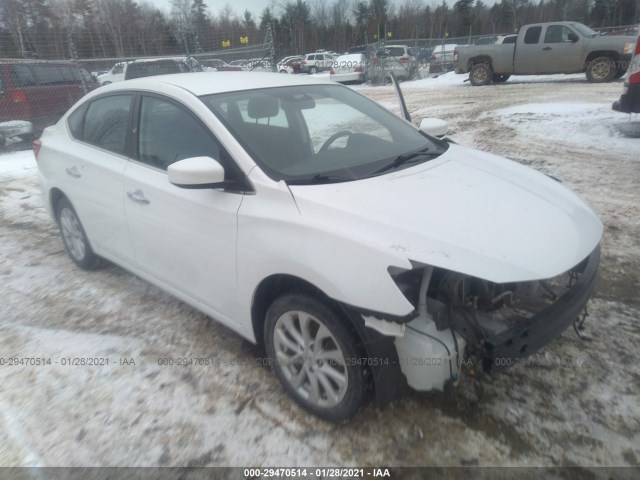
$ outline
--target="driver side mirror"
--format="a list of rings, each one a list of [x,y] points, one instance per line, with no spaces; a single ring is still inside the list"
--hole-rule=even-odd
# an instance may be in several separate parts
[[[573,33],[569,33],[567,39],[568,37],[568,40],[574,43],[578,41],[579,38],[578,37],[575,33],[571,32]]]
[[[449,130],[449,126],[447,122],[443,120],[434,118],[424,118],[420,123],[419,129],[424,132],[432,136],[441,137],[447,134]]]
[[[192,189],[221,188],[225,186],[225,174],[224,169],[218,161],[210,157],[203,156],[184,159],[169,165],[167,170],[169,182],[178,187]]]

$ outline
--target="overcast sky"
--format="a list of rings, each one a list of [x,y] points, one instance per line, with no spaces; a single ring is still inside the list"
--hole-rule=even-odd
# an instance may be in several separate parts
[[[227,0],[205,0],[205,3],[208,7],[210,13],[217,16],[218,12],[228,3],[236,14],[241,17],[246,9],[253,13],[254,19],[258,20],[261,14],[265,8],[275,5],[276,11],[279,11],[278,5],[286,3],[281,0],[235,0],[231,1]],[[151,3],[167,10],[170,10],[171,0],[146,0]]]
[[[253,13],[255,21],[259,20],[260,16],[266,7],[274,8],[277,15],[281,14],[282,7],[286,2],[286,0],[235,0],[231,1],[227,0],[205,0],[205,4],[208,6],[209,12],[216,16],[225,6],[228,3],[236,14],[241,17],[246,9]],[[149,2],[170,11],[171,0],[147,0]],[[441,0],[423,0],[424,5],[434,5],[439,4]],[[390,0],[390,3],[401,4],[404,0]],[[494,0],[489,0],[484,3],[490,5],[496,2]],[[446,3],[453,4],[457,0],[451,0]]]

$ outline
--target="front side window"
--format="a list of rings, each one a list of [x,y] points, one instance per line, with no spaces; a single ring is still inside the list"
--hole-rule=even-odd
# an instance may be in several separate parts
[[[123,73],[124,66],[122,65],[115,65],[112,70],[112,74],[119,74]]]
[[[226,167],[226,162],[220,145],[197,119],[181,107],[172,102],[155,97],[146,97],[142,97],[139,124],[138,160],[144,163],[163,170],[176,161],[192,157],[207,156],[219,161]]]
[[[126,140],[129,122],[132,95],[126,95],[112,95],[100,98],[91,102],[86,111],[81,135],[81,139],[88,143],[112,152],[120,154],[126,154]],[[70,126],[72,133],[74,129],[71,121]]]
[[[344,87],[336,85],[311,85],[263,89],[218,94],[201,97],[203,101],[226,126],[266,173],[275,180],[298,182],[348,181],[379,174],[388,167],[413,165],[438,156],[446,150],[448,144],[424,135],[378,104]],[[404,157],[411,158],[407,163]]]
[[[571,42],[569,35],[574,32],[566,26],[560,25],[549,25],[547,29],[545,36],[544,43],[558,43]]]

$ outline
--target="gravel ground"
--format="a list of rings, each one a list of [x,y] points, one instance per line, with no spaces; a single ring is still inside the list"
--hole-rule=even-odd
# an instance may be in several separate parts
[[[406,88],[406,100],[416,122],[426,115],[449,120],[452,138],[463,144],[504,155],[559,178],[593,205],[605,224],[600,278],[590,307],[586,343],[569,330],[526,364],[482,380],[464,379],[454,393],[415,393],[380,412],[370,405],[347,425],[335,426],[310,417],[288,399],[273,375],[255,359],[262,356],[261,350],[178,300],[114,265],[89,273],[77,269],[66,256],[56,228],[42,208],[34,160],[28,151],[0,156],[0,356],[52,358],[52,365],[0,366],[0,439],[0,466],[294,466],[298,465],[441,466],[640,466],[640,195],[640,139],[622,138],[616,125],[627,122],[626,117],[610,111],[609,104],[620,95],[621,84],[592,85],[576,77],[558,80],[521,83],[516,77],[503,85],[473,88],[467,84],[434,88]],[[217,359],[210,366],[159,366],[159,358],[206,357]],[[393,109],[396,97],[389,87],[359,90]],[[62,366],[69,357],[109,358],[109,365]],[[21,168],[2,171],[3,160],[22,158]],[[576,114],[558,104],[579,104]]]

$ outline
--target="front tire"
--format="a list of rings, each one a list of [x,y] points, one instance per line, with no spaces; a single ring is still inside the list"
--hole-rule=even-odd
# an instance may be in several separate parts
[[[57,203],[56,216],[66,251],[76,265],[85,270],[92,270],[97,268],[100,264],[100,259],[93,251],[81,223],[75,210],[67,198],[63,198]]]
[[[481,63],[473,65],[470,71],[469,76],[470,83],[474,86],[480,86],[489,85],[493,79],[493,71],[488,63]]]
[[[614,79],[618,70],[615,61],[609,57],[604,56],[602,57],[598,57],[588,62],[586,73],[586,77],[589,82],[598,83],[610,82]]]
[[[306,293],[282,295],[275,300],[267,311],[265,325],[265,345],[273,370],[287,392],[299,405],[320,418],[333,422],[344,422],[356,414],[363,404],[365,395],[365,382],[364,369],[357,360],[363,358],[356,336],[349,330],[347,320],[331,306]]]

